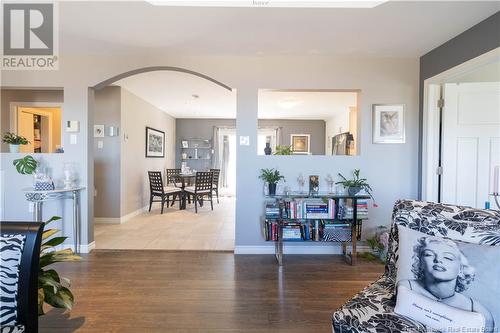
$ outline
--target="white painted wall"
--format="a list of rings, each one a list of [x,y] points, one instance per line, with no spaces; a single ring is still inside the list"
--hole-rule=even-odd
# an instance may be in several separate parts
[[[365,230],[376,225],[389,223],[393,204],[397,198],[417,198],[418,130],[418,59],[335,57],[176,57],[166,54],[117,55],[109,56],[84,55],[74,56],[61,53],[60,71],[48,72],[23,71],[2,73],[2,85],[25,87],[64,87],[65,98],[63,120],[80,120],[82,128],[77,145],[69,145],[67,132],[63,139],[67,153],[62,156],[52,156],[49,162],[58,170],[65,160],[80,162],[82,171],[82,182],[91,186],[92,170],[87,168],[88,157],[88,87],[123,72],[147,66],[175,66],[201,72],[237,89],[237,135],[250,136],[250,146],[238,146],[237,161],[236,246],[242,249],[245,245],[249,249],[266,245],[261,235],[260,220],[262,213],[262,184],[256,178],[261,167],[278,167],[289,180],[289,185],[294,186],[298,173],[319,175],[323,178],[327,174],[348,173],[355,168],[360,168],[372,185],[379,208],[370,210],[371,219],[367,224]],[[334,156],[257,156],[256,150],[257,134],[257,90],[262,89],[360,89],[360,145],[359,156],[352,157]],[[406,103],[406,129],[407,139],[405,144],[379,145],[371,144],[371,106],[375,103]],[[20,212],[10,211],[13,217],[21,216],[25,206],[19,198],[21,179],[12,168],[5,168],[6,179],[12,179],[8,185],[13,198],[6,198],[6,207],[19,207]],[[84,243],[93,240],[92,219],[92,200],[89,196],[83,205],[82,221],[86,221],[82,239]],[[2,163],[9,163],[12,158],[8,153],[1,156]]]

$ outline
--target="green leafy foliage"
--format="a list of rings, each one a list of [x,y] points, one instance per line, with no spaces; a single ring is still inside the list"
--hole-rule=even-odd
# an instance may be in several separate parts
[[[17,135],[17,134],[9,132],[5,133],[2,140],[4,143],[16,145],[25,145],[29,143],[29,142],[25,137]]]
[[[80,261],[81,257],[74,254],[71,249],[56,250],[55,247],[63,243],[67,237],[52,237],[61,230],[55,229],[46,229],[42,236],[42,242],[40,258],[40,267],[38,279],[38,316],[44,315],[43,304],[46,303],[57,308],[63,308],[68,310],[72,309],[74,302],[74,297],[69,288],[70,284],[69,280],[60,276],[56,270],[48,267],[53,264],[59,262]],[[62,218],[55,216],[46,222],[46,226],[51,222],[56,221]]]
[[[273,168],[270,169],[261,169],[261,174],[259,178],[270,184],[275,184],[279,182],[279,181],[283,179],[284,181],[285,177],[281,175],[279,171]]]
[[[29,174],[33,174],[38,166],[38,162],[30,155],[28,155],[23,158],[14,160],[13,163],[18,173],[27,175]]]
[[[292,155],[293,151],[292,150],[292,146],[284,145],[277,145],[275,149],[275,151],[274,155]]]
[[[353,179],[348,179],[340,173],[338,173],[339,177],[343,180],[336,182],[336,184],[340,184],[344,186],[346,188],[351,188],[356,187],[365,190],[372,199],[374,199],[372,194],[372,190],[371,186],[367,183],[367,179],[365,178],[361,178],[360,175],[360,169],[355,169],[353,172]]]

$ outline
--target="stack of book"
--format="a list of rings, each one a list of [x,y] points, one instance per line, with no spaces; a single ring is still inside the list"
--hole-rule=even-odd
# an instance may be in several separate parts
[[[368,217],[368,201],[366,200],[357,200],[357,219],[367,219]],[[343,215],[345,219],[352,219],[353,217],[353,209],[352,200],[350,206],[345,205],[344,209],[344,213]]]
[[[325,201],[316,199],[296,199],[289,201],[285,202],[284,212],[285,218],[296,219],[334,219],[336,211],[335,206],[335,202],[332,198]]]
[[[280,209],[279,204],[275,201],[271,202],[266,202],[265,209],[265,214],[266,218],[271,219],[276,218],[280,218]]]

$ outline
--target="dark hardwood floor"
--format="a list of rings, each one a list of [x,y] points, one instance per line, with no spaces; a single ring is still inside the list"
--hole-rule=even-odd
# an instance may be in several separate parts
[[[347,265],[340,256],[285,256],[285,267],[279,269],[272,255],[244,255],[236,256],[231,253],[209,252],[129,251],[106,251],[100,250],[86,256],[84,262],[57,264],[61,274],[71,279],[76,302],[75,307],[69,315],[57,310],[50,310],[46,316],[40,318],[40,333],[78,332],[204,332],[331,332],[330,313],[354,294],[383,273],[383,265],[362,260],[354,267]]]

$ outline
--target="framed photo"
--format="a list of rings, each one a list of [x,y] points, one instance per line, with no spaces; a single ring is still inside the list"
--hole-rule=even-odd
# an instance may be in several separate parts
[[[291,134],[291,142],[292,150],[293,154],[310,154],[310,135],[308,134]]]
[[[100,137],[104,137],[105,132],[105,126],[103,125],[94,125],[93,130],[93,136],[96,138]]]
[[[373,135],[372,139],[373,143],[405,143],[405,106],[402,104],[374,104],[372,112],[372,135]]]
[[[182,148],[188,148],[189,147],[188,142],[187,140],[182,140]]]
[[[165,132],[161,131],[148,127],[146,127],[146,157],[150,157],[163,158],[165,155]]]

